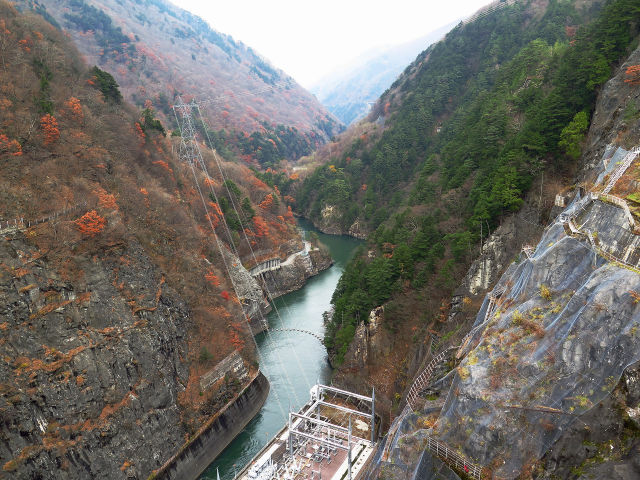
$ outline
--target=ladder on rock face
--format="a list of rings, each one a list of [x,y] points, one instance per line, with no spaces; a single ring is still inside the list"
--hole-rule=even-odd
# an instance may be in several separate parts
[[[483,323],[487,321],[491,317],[495,311],[497,300],[501,297],[505,290],[504,286],[492,291],[489,295],[489,304],[488,304]]]
[[[435,355],[439,348],[442,342],[442,340],[439,335],[438,335],[434,333],[431,336],[431,344],[430,349],[432,354]]]
[[[569,230],[571,235],[577,235],[581,233],[580,229],[576,226],[572,218],[569,218],[566,224]]]
[[[615,185],[620,178],[625,172],[629,167],[634,160],[640,153],[640,147],[636,147],[629,151],[626,155],[623,160],[621,164],[611,176],[607,185],[602,193],[607,195]]]
[[[451,350],[456,350],[459,348],[458,347],[450,347],[444,350],[433,358],[425,368],[418,376],[412,385],[407,396],[407,402],[411,409],[415,411],[419,408],[419,396],[430,384],[433,373],[437,366],[447,359]]]

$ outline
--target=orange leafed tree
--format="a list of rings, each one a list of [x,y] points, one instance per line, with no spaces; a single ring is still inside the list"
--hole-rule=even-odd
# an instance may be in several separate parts
[[[269,188],[264,182],[259,179],[255,177],[251,180],[252,185],[258,189],[265,189]]]
[[[265,210],[268,210],[273,204],[274,200],[273,199],[273,195],[269,193],[259,205],[259,207]]]
[[[136,133],[140,141],[141,146],[145,143],[146,139],[146,135],[139,122],[135,122],[135,127]]]
[[[218,278],[213,272],[214,271],[210,270],[205,274],[205,278],[212,286],[216,287],[220,285],[220,282]]]
[[[155,160],[157,161],[153,161],[152,163],[159,166],[168,172],[172,175],[173,175],[173,171],[166,161],[160,160]]]
[[[230,335],[230,340],[232,344],[236,350],[242,350],[245,344],[244,340],[242,338],[242,328],[240,324],[235,322],[231,324]]]
[[[285,216],[286,221],[289,223],[295,224],[295,219],[290,205],[287,208],[287,212]]]
[[[20,143],[16,140],[10,140],[5,134],[0,134],[0,156],[5,155],[18,156],[22,155],[22,149]]]
[[[640,65],[634,65],[627,68],[625,73],[628,78],[625,79],[625,82],[634,85],[640,85]]]
[[[94,236],[101,232],[104,228],[106,224],[106,220],[98,214],[95,210],[91,210],[78,219],[74,221],[78,230],[83,234],[89,236]]]
[[[43,129],[45,136],[45,140],[44,142],[46,145],[54,143],[59,139],[60,135],[60,131],[58,125],[57,119],[53,116],[49,114],[45,114],[41,119],[41,128]]]
[[[213,202],[208,202],[211,207],[216,214],[221,217],[223,217],[223,213],[221,209],[217,203]]]
[[[79,99],[74,97],[70,97],[64,104],[65,107],[69,112],[74,119],[78,121],[83,119],[83,111]]]
[[[264,219],[260,216],[254,216],[253,219],[255,234],[258,237],[264,237],[268,235],[268,226]]]
[[[108,209],[117,210],[118,208],[116,201],[115,196],[106,192],[103,188],[97,188],[94,192],[98,197],[100,206]]]
[[[220,222],[220,217],[213,213],[209,213],[205,215],[205,218],[209,221],[212,228],[215,231]]]

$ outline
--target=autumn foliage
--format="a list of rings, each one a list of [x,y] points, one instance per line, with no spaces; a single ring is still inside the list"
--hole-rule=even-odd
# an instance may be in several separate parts
[[[287,208],[287,212],[285,215],[285,219],[288,223],[295,224],[295,219],[290,205]]]
[[[213,213],[209,213],[205,215],[207,219],[210,223],[212,229],[215,230],[218,226],[220,222],[220,217]]]
[[[82,120],[84,116],[81,105],[79,99],[74,97],[70,97],[64,104],[65,107],[70,114],[73,119],[77,121]]]
[[[146,135],[139,122],[135,122],[135,125],[134,123],[136,133],[139,139],[141,144],[144,144],[146,140]]]
[[[210,270],[205,274],[205,278],[212,286],[216,287],[220,285],[220,282],[218,278],[213,272],[214,271]]]
[[[299,238],[295,230],[287,225],[287,208],[273,179],[281,176],[285,183],[289,174],[273,171],[264,177],[241,164],[224,160],[224,175],[206,176],[203,172],[194,178],[188,164],[173,160],[172,149],[178,146],[179,138],[156,135],[126,106],[116,107],[116,102],[78,79],[87,78],[97,84],[99,78],[81,70],[81,59],[67,59],[63,43],[56,47],[52,41],[66,42],[59,31],[46,27],[44,41],[32,31],[22,31],[6,21],[0,23],[0,45],[4,29],[13,32],[5,52],[6,71],[0,78],[0,162],[6,170],[0,194],[6,218],[39,218],[63,210],[65,215],[31,229],[28,240],[50,254],[47,259],[69,285],[85,281],[85,266],[91,261],[99,263],[105,258],[115,296],[128,304],[133,318],[124,322],[116,314],[95,337],[108,335],[114,346],[122,337],[113,334],[126,323],[134,331],[145,326],[147,320],[162,312],[157,300],[162,295],[180,295],[193,314],[183,338],[188,343],[183,360],[189,364],[188,400],[179,406],[198,423],[197,404],[208,402],[216,392],[212,388],[200,393],[199,377],[233,350],[242,350],[242,356],[250,365],[255,355],[247,327],[242,320],[242,307],[224,269],[224,261],[215,248],[217,233],[223,243],[235,242],[239,262],[249,265],[252,246],[271,257],[282,243]],[[138,270],[150,274],[158,269],[166,273],[168,287],[161,287],[151,279],[142,289],[133,289],[127,279]],[[58,309],[74,304],[53,300],[33,312],[44,319]],[[211,353],[210,363],[191,362],[205,345]],[[204,160],[213,172],[216,159],[209,148],[202,146]],[[17,44],[20,38],[32,38],[30,54]],[[79,387],[86,387],[86,374],[71,377]],[[204,204],[199,196],[198,186],[207,192]],[[14,276],[30,274],[27,270],[14,269]],[[72,324],[70,328],[84,329],[86,325]],[[90,206],[75,210],[86,200]],[[290,191],[279,184],[283,195]],[[165,288],[172,288],[176,293],[166,293]],[[267,210],[257,208],[261,201]],[[140,90],[141,100],[148,95]],[[45,58],[46,51],[56,53]]]
[[[215,214],[222,218],[223,214],[223,213],[218,204],[214,202],[209,202],[209,204],[213,210]]]
[[[107,193],[103,188],[99,188],[94,192],[98,197],[100,206],[104,208],[113,210],[117,210],[118,208],[114,195]]]
[[[91,237],[96,235],[101,232],[104,228],[106,224],[106,220],[98,214],[95,210],[91,210],[75,221],[76,228],[83,234]]]
[[[242,350],[245,344],[244,340],[242,338],[242,327],[239,323],[235,322],[230,325],[230,340],[232,344],[236,350]]]
[[[60,132],[57,120],[55,117],[50,114],[45,114],[41,119],[41,127],[44,133],[45,137],[44,143],[47,145],[57,142],[60,136]]]
[[[156,160],[158,161],[153,161],[152,163],[159,166],[165,170],[172,175],[174,174],[173,169],[169,166],[167,162],[162,160]]]
[[[264,219],[260,216],[255,216],[253,219],[254,228],[256,237],[264,237],[268,235],[268,226]]]
[[[259,205],[259,207],[265,210],[266,210],[270,209],[273,205],[274,202],[273,195],[269,193]]]
[[[0,156],[4,155],[17,156],[22,155],[22,149],[20,143],[16,140],[10,140],[5,134],[0,134]]]
[[[625,73],[627,77],[624,82],[634,85],[640,85],[640,65],[634,65],[627,68]]]

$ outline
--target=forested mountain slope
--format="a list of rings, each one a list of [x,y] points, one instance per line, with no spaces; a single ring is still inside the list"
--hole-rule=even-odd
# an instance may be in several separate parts
[[[255,132],[255,145],[240,146],[237,153],[249,156],[248,161],[259,160],[254,153],[258,146],[268,149],[277,148],[281,158],[296,158],[311,151],[339,131],[339,122],[320,105],[316,99],[285,73],[272,65],[251,48],[224,34],[211,29],[206,22],[164,0],[146,0],[142,2],[127,0],[94,1],[90,0],[23,0],[17,3],[23,8],[31,8],[70,34],[87,61],[111,72],[128,100],[141,107],[150,102],[157,109],[162,120],[172,126],[174,119],[170,107],[178,93],[188,100],[195,97],[199,102],[210,101],[202,107],[212,130],[225,130],[231,145]]]
[[[124,102],[113,76],[100,68],[89,68],[64,34],[34,14],[20,14],[7,2],[1,1],[0,12],[0,439],[3,474],[24,478],[121,478],[125,475],[145,479],[162,464],[257,373],[252,338],[221,254],[234,269],[286,250],[281,244],[300,248],[301,239],[276,191],[243,166],[223,161],[224,179],[218,174],[209,179],[175,158],[179,139],[167,136],[152,107],[140,111]],[[246,373],[211,384],[202,383],[203,377],[236,350]],[[217,171],[211,151],[203,151],[210,172]],[[235,217],[228,195],[233,195],[241,218]],[[225,245],[221,251],[217,248],[212,226]],[[240,258],[233,256],[229,240],[235,240]],[[227,215],[231,236],[220,219]]]
[[[569,200],[564,208],[560,199],[546,228],[525,236],[511,232],[515,223],[521,229],[529,212],[523,211],[505,221],[491,236],[481,256],[470,269],[465,281],[455,293],[452,311],[439,330],[454,333],[443,338],[445,345],[462,345],[438,366],[423,394],[407,395],[412,408],[404,409],[391,429],[384,450],[389,452],[376,467],[377,478],[405,478],[404,471],[420,471],[420,478],[440,478],[445,467],[431,457],[443,457],[435,450],[424,452],[425,436],[430,435],[466,457],[467,464],[481,465],[482,478],[633,480],[640,477],[640,302],[640,241],[638,189],[640,177],[640,159],[634,146],[640,145],[639,86],[640,47],[635,49],[600,91],[579,165],[578,182],[557,197]],[[488,291],[479,310],[471,307],[466,301],[480,292]],[[464,316],[476,317],[471,330],[465,326]],[[527,240],[532,246],[520,252],[518,240]],[[451,471],[446,478],[458,478]]]
[[[355,60],[346,68],[330,74],[319,81],[311,90],[318,98],[322,104],[347,126],[367,115],[371,106],[379,97],[393,82],[409,63],[415,59],[416,55],[444,36],[456,24],[453,23],[405,44],[380,48],[372,51]]]
[[[368,119],[318,154],[329,160],[306,178],[297,192],[298,208],[322,227],[344,232],[357,230],[369,234],[369,246],[346,270],[334,295],[335,314],[327,329],[327,341],[338,364],[342,362],[358,324],[378,305],[386,304],[388,326],[402,342],[418,337],[446,317],[448,299],[483,239],[511,212],[518,211],[527,192],[534,186],[542,198],[552,198],[561,187],[561,179],[572,177],[600,86],[610,77],[613,68],[635,45],[638,32],[637,18],[640,6],[636,0],[620,0],[604,2],[525,1],[499,4],[499,8],[455,28],[445,39],[423,52],[381,98]],[[383,381],[393,383],[404,367],[397,367]],[[551,205],[540,202],[536,210],[544,217]],[[408,346],[397,347],[400,360]]]

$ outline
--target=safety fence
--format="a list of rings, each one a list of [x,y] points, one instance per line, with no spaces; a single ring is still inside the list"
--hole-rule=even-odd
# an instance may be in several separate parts
[[[83,202],[72,207],[69,207],[44,217],[33,220],[25,220],[24,217],[17,218],[10,220],[0,220],[0,233],[4,233],[12,231],[19,231],[40,224],[51,221],[64,216],[87,206],[87,202]]]

